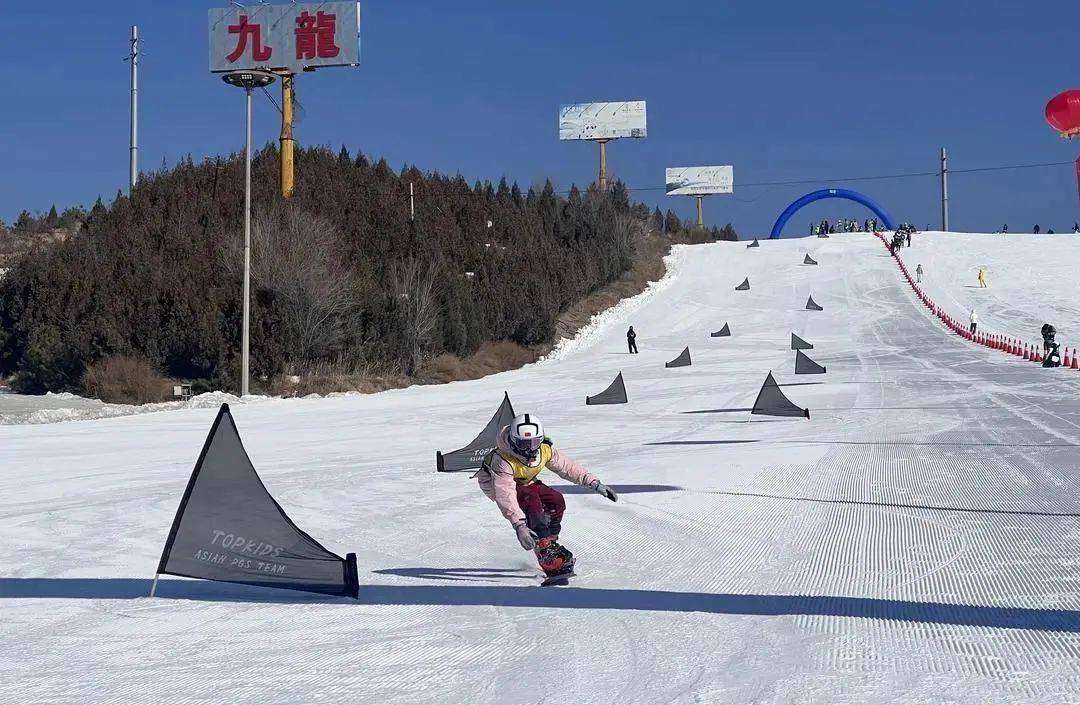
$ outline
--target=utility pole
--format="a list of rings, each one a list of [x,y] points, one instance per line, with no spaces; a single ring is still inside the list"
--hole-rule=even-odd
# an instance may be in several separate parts
[[[946,150],[943,146],[940,151],[941,167],[941,193],[942,231],[949,231],[948,182],[948,171]]]
[[[294,73],[281,73],[282,96],[280,146],[280,184],[281,196],[285,199],[291,198],[294,193],[294,138],[293,134],[294,112],[294,91],[293,87]]]
[[[131,25],[131,32],[129,60],[130,64],[130,129],[129,152],[129,197],[136,185],[138,177],[138,133],[137,99],[138,83],[138,30],[137,25]]]
[[[598,181],[599,188],[602,192],[607,190],[607,170],[606,147],[608,140],[604,139],[598,139],[600,159]]]
[[[703,195],[696,195],[697,219],[697,224],[699,228],[704,228],[703,213]]]
[[[413,182],[409,181],[409,220],[416,220],[416,201],[413,197]]]

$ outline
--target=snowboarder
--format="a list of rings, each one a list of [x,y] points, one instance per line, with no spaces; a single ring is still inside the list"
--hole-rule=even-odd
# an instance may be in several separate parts
[[[636,333],[633,328],[633,326],[630,326],[626,334],[628,346],[629,354],[638,354],[638,349],[636,343]]]
[[[978,282],[979,288],[988,288],[987,274],[985,268],[981,267],[978,271]]]
[[[919,263],[916,268],[916,279],[917,283],[922,283],[923,269],[921,263]]]
[[[523,414],[515,417],[509,425],[501,429],[497,436],[495,449],[486,456],[477,477],[481,489],[488,498],[495,502],[503,515],[511,524],[523,549],[533,551],[549,582],[573,575],[574,555],[558,542],[565,505],[563,495],[536,478],[545,468],[567,481],[587,487],[614,502],[618,500],[617,494],[579,464],[557,449],[546,435],[541,420],[533,414]]]
[[[970,323],[969,329],[971,334],[974,335],[977,333],[977,329],[979,321],[977,313],[975,309],[972,309],[969,319]]]

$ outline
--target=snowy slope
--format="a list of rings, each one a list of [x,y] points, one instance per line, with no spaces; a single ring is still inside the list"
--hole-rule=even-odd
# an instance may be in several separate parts
[[[249,453],[270,490],[300,526],[336,552],[358,551],[362,589],[360,602],[164,578],[157,599],[145,598],[167,529],[215,411],[195,409],[63,424],[0,426],[4,562],[0,584],[0,701],[52,703],[977,703],[1080,702],[1080,476],[1080,411],[1075,402],[1080,376],[1044,370],[947,335],[902,285],[896,266],[874,237],[857,234],[820,239],[685,246],[672,255],[672,277],[602,320],[548,361],[481,380],[350,397],[232,405]],[[624,493],[618,505],[591,494],[568,492],[563,541],[578,557],[581,575],[570,588],[536,588],[535,566],[496,509],[466,476],[434,474],[434,452],[466,443],[492,413],[506,389],[518,410],[541,414],[559,445]],[[750,418],[746,411],[770,368],[795,402],[812,408],[812,420]],[[791,331],[815,344],[811,357],[829,368],[825,377],[794,377]],[[583,396],[602,390],[622,370],[631,404],[586,408]],[[633,323],[642,354],[626,355],[623,333]],[[663,369],[688,344],[693,367]],[[727,321],[734,337],[708,338]],[[825,311],[803,311],[809,293]],[[751,292],[732,290],[747,275]],[[800,265],[808,251],[821,265]]]
[[[911,248],[901,248],[900,254],[912,272],[920,262],[925,270],[924,287],[934,300],[960,320],[966,321],[973,307],[988,329],[1036,343],[1040,341],[1039,329],[1044,322],[1051,322],[1058,329],[1058,341],[1069,347],[1080,346],[1080,274],[1076,268],[1080,258],[1080,236],[1069,234],[1040,235],[1024,234],[969,234],[929,232],[916,234]],[[985,290],[977,287],[977,272],[980,267],[987,268],[989,285]]]

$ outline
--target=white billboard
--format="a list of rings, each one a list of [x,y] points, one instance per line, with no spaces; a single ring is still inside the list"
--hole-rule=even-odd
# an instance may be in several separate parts
[[[208,10],[209,30],[209,65],[212,72],[259,69],[299,72],[306,68],[359,64],[359,4],[354,2],[325,2],[272,5],[255,4]]]
[[[603,140],[627,137],[636,138],[646,138],[646,101],[625,101],[621,102],[587,103],[561,106],[559,116],[559,140]]]
[[[733,166],[688,167],[666,168],[665,173],[666,195],[702,195],[733,192]]]

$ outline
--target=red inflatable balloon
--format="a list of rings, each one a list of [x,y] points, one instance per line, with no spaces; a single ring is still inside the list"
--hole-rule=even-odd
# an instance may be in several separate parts
[[[1059,132],[1068,135],[1075,135],[1080,133],[1080,89],[1070,89],[1052,98],[1045,107],[1045,117],[1050,126]]]

